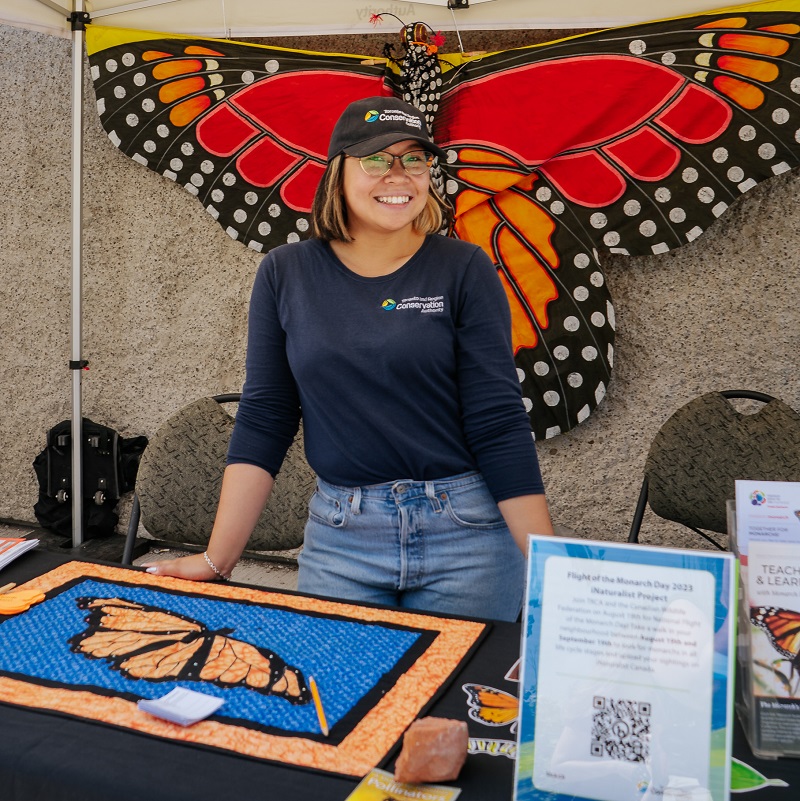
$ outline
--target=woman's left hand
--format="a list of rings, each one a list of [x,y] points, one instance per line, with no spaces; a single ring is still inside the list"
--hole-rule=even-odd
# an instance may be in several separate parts
[[[194,554],[189,556],[143,564],[147,572],[154,575],[169,576],[196,581],[208,581],[220,578],[207,563],[202,554]]]

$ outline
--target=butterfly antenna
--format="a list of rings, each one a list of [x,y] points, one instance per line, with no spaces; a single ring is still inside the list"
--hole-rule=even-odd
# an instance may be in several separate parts
[[[392,17],[400,23],[404,32],[406,28],[406,23],[395,14],[388,12],[382,12],[371,14],[370,21],[375,28],[382,23],[384,17]],[[385,42],[382,49],[383,55],[385,59],[399,67],[402,65],[402,57],[398,58],[394,56],[395,44],[389,42]],[[401,32],[401,39],[404,43],[404,34]]]
[[[380,12],[371,16],[370,21],[375,27],[382,22],[384,17],[389,16],[395,18],[405,28],[405,22],[396,15],[392,13],[386,12]]]

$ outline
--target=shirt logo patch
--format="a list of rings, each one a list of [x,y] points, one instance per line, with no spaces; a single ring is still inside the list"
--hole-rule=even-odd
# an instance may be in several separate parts
[[[387,311],[398,310],[417,310],[421,313],[442,313],[444,310],[444,296],[415,296],[413,297],[405,298],[398,302],[393,299],[389,298],[383,301],[381,305],[383,310]]]

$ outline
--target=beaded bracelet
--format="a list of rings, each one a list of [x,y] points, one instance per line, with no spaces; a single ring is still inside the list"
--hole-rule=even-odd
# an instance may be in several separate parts
[[[205,560],[208,565],[219,578],[225,581],[229,581],[231,576],[228,576],[223,573],[217,568],[208,555],[207,551],[203,552],[203,556]]]

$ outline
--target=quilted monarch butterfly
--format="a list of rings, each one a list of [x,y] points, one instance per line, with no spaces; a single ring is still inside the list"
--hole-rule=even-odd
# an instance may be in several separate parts
[[[468,714],[471,719],[488,726],[503,726],[510,725],[512,734],[516,729],[519,712],[519,701],[515,696],[492,687],[476,684],[463,684],[462,689],[467,693]]]
[[[751,622],[765,631],[774,649],[780,653],[791,665],[790,682],[794,677],[795,672],[800,679],[800,613],[792,610],[770,607],[756,607],[751,609]]]
[[[69,640],[72,650],[92,659],[105,659],[113,669],[130,679],[152,681],[187,681],[210,682],[221,687],[243,687],[268,695],[277,695],[295,704],[308,704],[311,695],[301,671],[287,664],[278,656],[252,644],[228,637],[232,629],[210,631],[201,623],[187,616],[157,607],[141,604],[121,598],[98,598],[85,597],[77,599],[78,608],[90,610],[86,617],[87,629]]]
[[[399,95],[424,111],[436,142],[449,152],[437,179],[455,210],[455,235],[482,245],[495,263],[509,299],[518,372],[535,436],[541,439],[567,431],[586,419],[605,397],[614,362],[615,313],[600,261],[600,252],[658,255],[698,238],[732,203],[760,181],[794,168],[800,161],[800,1],[778,0],[590,34],[476,57],[440,54],[421,23],[404,26],[402,62],[366,63],[364,56],[316,53],[214,40],[89,27],[87,40],[100,120],[113,143],[132,159],[185,187],[232,237],[259,251],[306,236],[312,195],[325,166],[327,141],[340,111],[353,100],[376,95]]]

